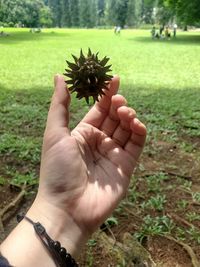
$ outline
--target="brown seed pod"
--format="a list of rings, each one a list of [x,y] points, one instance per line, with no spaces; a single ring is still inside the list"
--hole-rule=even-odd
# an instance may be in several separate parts
[[[89,47],[87,56],[84,55],[81,49],[80,53],[80,57],[78,58],[72,54],[73,60],[74,58],[74,63],[67,61],[68,67],[65,71],[67,72],[63,74],[69,78],[71,78],[65,82],[71,85],[69,88],[70,93],[77,92],[76,98],[80,99],[84,97],[89,105],[89,98],[92,97],[94,101],[98,101],[98,97],[105,94],[103,89],[108,89],[108,85],[113,76],[106,73],[111,71],[111,65],[106,66],[107,62],[109,61],[109,57],[104,57],[101,61],[98,57],[98,53],[94,54],[91,51]]]

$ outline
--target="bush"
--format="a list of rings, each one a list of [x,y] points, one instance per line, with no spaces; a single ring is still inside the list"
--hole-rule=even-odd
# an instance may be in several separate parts
[[[15,26],[16,25],[12,22],[9,22],[8,25],[8,27],[12,27],[11,28]]]
[[[8,23],[4,22],[3,25],[3,27],[7,28],[8,27],[9,27]]]

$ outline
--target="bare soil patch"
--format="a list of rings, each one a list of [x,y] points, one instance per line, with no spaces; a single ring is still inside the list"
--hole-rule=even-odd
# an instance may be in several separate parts
[[[189,214],[193,214],[200,215],[200,204],[199,200],[194,198],[194,193],[200,193],[200,176],[199,178],[200,169],[198,149],[191,152],[183,151],[178,145],[162,141],[152,142],[148,144],[137,168],[128,195],[120,209],[116,210],[113,215],[117,220],[119,224],[104,227],[102,231],[106,233],[108,237],[115,240],[115,242],[123,243],[123,235],[128,232],[132,237],[137,232],[141,232],[141,227],[144,222],[144,217],[148,215],[152,217],[167,216],[173,221],[174,226],[169,235],[177,241],[171,240],[164,236],[157,234],[148,235],[143,238],[142,245],[150,254],[157,267],[196,267],[193,262],[191,255],[181,243],[185,244],[192,250],[196,258],[200,263],[200,246],[198,238],[196,240],[194,236],[198,237],[200,226],[200,220],[194,218],[190,220]],[[138,265],[132,261],[132,265],[128,264],[120,265],[118,258],[107,250],[106,245],[101,242],[95,234],[91,242],[88,243],[79,259],[81,266],[109,267],[126,266],[146,266],[144,265]],[[9,185],[9,178],[8,176],[5,185],[0,185],[0,208],[2,209],[7,205],[16,197],[19,191]],[[144,208],[145,204],[152,197],[158,194],[167,198],[163,209],[157,210],[148,205]],[[14,227],[16,223],[14,218],[16,214],[16,211],[13,216],[4,226],[6,234]],[[151,189],[150,178],[160,174],[164,176],[155,187]],[[25,209],[29,206],[34,196],[32,196],[19,204]],[[196,149],[200,144],[199,139],[194,139]],[[4,169],[0,168],[0,176],[4,176]],[[134,192],[139,193],[134,196]],[[195,231],[190,231],[194,227]]]

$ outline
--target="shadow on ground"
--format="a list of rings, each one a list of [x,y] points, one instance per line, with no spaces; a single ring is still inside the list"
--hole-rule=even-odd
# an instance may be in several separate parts
[[[176,38],[172,37],[170,40],[162,39],[154,39],[153,41],[149,33],[149,36],[143,36],[131,38],[128,40],[133,41],[135,41],[144,43],[148,43],[157,42],[170,45],[195,45],[200,45],[200,34],[198,35],[186,35],[188,36],[178,35],[178,33]]]
[[[140,164],[135,174],[137,179],[135,186],[131,188],[127,201],[132,205],[122,206],[114,215],[119,223],[110,230],[115,239],[114,242],[122,242],[121,234],[126,233],[134,234],[137,230],[140,234],[146,214],[151,214],[154,219],[152,225],[156,225],[155,216],[160,216],[163,212],[148,208],[140,209],[140,214],[137,209],[148,201],[155,194],[161,193],[161,196],[166,196],[165,214],[170,214],[174,220],[173,226],[181,227],[182,232],[187,238],[184,242],[188,243],[193,248],[196,255],[200,258],[199,246],[195,240],[190,240],[187,231],[187,227],[183,227],[182,222],[178,218],[184,218],[185,212],[192,212],[198,215],[199,207],[192,204],[192,199],[188,192],[183,190],[186,183],[190,182],[199,187],[199,167],[197,150],[187,152],[182,150],[178,145],[183,141],[180,135],[183,134],[183,123],[191,122],[191,129],[197,124],[197,132],[199,129],[200,111],[199,105],[200,99],[199,88],[187,88],[180,90],[168,90],[164,88],[158,90],[153,93],[148,91],[147,87],[135,86],[126,84],[123,93],[127,96],[130,105],[135,107],[144,119],[148,126],[148,132],[151,140],[148,141],[142,158]],[[0,139],[2,134],[5,140],[9,141],[5,147],[5,142],[0,142],[0,176],[4,177],[9,180],[4,186],[0,185],[0,192],[2,207],[11,202],[18,193],[16,192],[8,194],[11,189],[9,182],[17,172],[26,175],[36,170],[37,178],[39,175],[39,157],[34,159],[36,147],[40,151],[40,143],[33,146],[27,146],[31,141],[39,137],[41,140],[52,92],[46,87],[34,88],[17,91],[8,90],[0,86],[1,95],[0,98]],[[191,267],[191,259],[183,248],[175,242],[158,235],[154,235],[153,239],[148,237],[147,249],[149,250],[156,262],[162,262],[164,267],[172,266]],[[87,252],[82,256],[81,266],[88,266],[88,259],[90,255],[95,266],[107,267],[108,262],[104,259],[108,258],[110,266],[118,266],[118,261],[109,253],[110,249],[106,251],[107,245],[97,240],[93,239],[96,243],[88,248]],[[21,143],[11,142],[14,136],[18,138],[19,142],[29,135],[30,139],[25,139],[26,142],[23,148],[27,148],[28,153],[23,154],[19,147]],[[15,219],[5,223],[5,236],[16,224]],[[80,102],[72,98],[72,106],[71,110],[72,116],[80,107]],[[183,201],[190,201],[185,210],[179,210],[174,214],[179,204],[183,203]],[[33,195],[31,195],[31,200],[26,196],[24,205],[22,210],[25,211],[30,205]],[[187,149],[194,145],[194,139],[188,140]],[[177,133],[178,139],[175,140],[171,139],[172,134],[172,130]],[[156,140],[152,140],[155,130],[159,135]],[[193,221],[194,226],[199,228],[199,221]],[[161,170],[163,179],[158,180]],[[169,134],[169,139],[166,141],[166,135],[161,134]],[[150,191],[150,184],[154,192]],[[167,132],[166,129],[171,130],[171,132]],[[35,188],[32,188],[32,194]],[[136,191],[137,195],[132,193]]]
[[[54,38],[62,38],[67,36],[69,37],[72,35],[69,33],[61,32],[57,32],[53,30],[50,32],[31,33],[27,28],[27,31],[11,32],[7,34],[9,35],[1,36],[0,39],[0,45],[5,44],[15,44],[19,42],[28,41],[32,41],[30,42],[37,41],[43,41],[44,39],[46,40]],[[5,32],[6,34],[6,31]]]

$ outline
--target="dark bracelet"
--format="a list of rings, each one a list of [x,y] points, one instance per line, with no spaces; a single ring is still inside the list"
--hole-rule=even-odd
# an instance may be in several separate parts
[[[56,241],[52,240],[46,232],[46,230],[43,225],[42,225],[38,222],[34,222],[29,218],[24,215],[17,215],[17,221],[19,222],[24,219],[25,219],[30,223],[32,224],[37,235],[40,239],[47,250],[51,256],[54,261],[56,266],[59,267],[78,267],[78,265],[72,257],[66,250],[63,246],[62,248],[61,245],[59,241]]]

